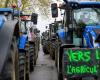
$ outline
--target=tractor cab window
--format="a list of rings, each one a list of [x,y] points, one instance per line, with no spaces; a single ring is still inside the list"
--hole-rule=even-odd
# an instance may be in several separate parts
[[[25,24],[22,20],[21,25],[21,32],[24,33],[25,31]]]
[[[7,20],[12,20],[12,14],[8,14],[10,15],[6,16],[7,18]]]
[[[29,28],[27,27],[31,27],[31,22],[29,21],[26,22],[26,27]]]
[[[84,33],[82,33],[84,30],[85,26],[94,25],[95,26],[96,25],[100,25],[100,10],[96,8],[81,8],[83,9],[78,9],[74,10],[74,23],[75,29],[73,35],[73,43],[77,45],[82,45],[81,41],[82,43],[82,34]],[[92,41],[92,39],[91,35],[89,36],[91,40],[89,41]],[[93,46],[93,42],[91,42],[92,44]],[[79,42],[81,43],[78,43]]]
[[[24,32],[28,32],[28,29],[31,27],[30,22],[31,21],[21,21],[21,32],[26,33]]]
[[[96,8],[81,8],[83,9],[74,10],[74,18],[77,23],[82,22],[83,22],[87,25],[100,25],[100,10]]]
[[[74,31],[73,34],[73,44],[77,46],[82,46],[82,39],[83,38],[79,37],[79,33],[76,31]],[[81,33],[80,32],[80,34],[81,34]]]
[[[7,21],[7,18],[3,15],[0,14],[0,17],[2,17],[4,21]]]
[[[96,33],[96,37],[95,41],[96,43],[100,43],[100,29],[96,28],[95,30],[94,28],[95,35]]]
[[[4,14],[7,19],[8,20],[12,20],[12,14],[10,13],[5,12]]]
[[[1,14],[0,12],[0,16],[3,16],[5,20],[12,20],[12,14],[8,12],[2,12]]]

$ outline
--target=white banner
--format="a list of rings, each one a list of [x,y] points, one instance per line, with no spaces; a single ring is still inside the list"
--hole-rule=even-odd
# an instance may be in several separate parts
[[[22,3],[21,0],[18,0],[18,7],[21,7]]]

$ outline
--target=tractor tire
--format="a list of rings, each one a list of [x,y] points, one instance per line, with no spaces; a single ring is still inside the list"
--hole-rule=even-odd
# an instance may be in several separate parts
[[[45,45],[44,44],[43,49],[44,54],[49,54],[49,53]]]
[[[55,61],[55,49],[53,48],[51,48],[51,53],[50,54],[52,55],[50,55],[53,61],[54,59]]]
[[[32,45],[30,45],[29,48],[30,62],[30,72],[34,71],[34,58],[35,54],[34,56],[35,51],[35,47]]]
[[[38,56],[38,46],[37,42],[35,42],[34,47],[34,65],[36,65],[36,63]]]
[[[2,79],[0,80],[19,80],[18,77],[19,79],[19,75],[18,68],[19,68],[18,65],[18,60],[19,62],[18,57],[18,51],[17,44],[16,37],[14,37],[13,36],[12,41],[10,48],[8,52],[7,59],[4,65],[2,75]]]
[[[29,75],[30,71],[29,66],[29,44],[27,42],[25,50],[26,50],[26,52],[25,57],[26,55],[25,63],[26,61],[25,70],[25,80],[29,80]]]
[[[19,55],[19,80],[25,80],[25,52],[20,52]]]

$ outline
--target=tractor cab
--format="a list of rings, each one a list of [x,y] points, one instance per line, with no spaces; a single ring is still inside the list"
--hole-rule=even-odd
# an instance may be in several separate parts
[[[96,35],[99,34],[95,32],[97,32],[96,28],[100,29],[99,28],[100,24],[100,2],[68,2],[65,0],[65,4],[60,8],[65,10],[64,17],[64,27],[67,27],[68,31],[67,33],[68,35],[66,39],[67,39],[66,42],[67,43],[75,44],[76,46],[85,47],[86,47],[87,44],[87,47],[95,47],[94,45],[98,43],[94,41],[91,41],[91,39],[94,39],[93,34],[92,36],[93,31]],[[88,40],[85,36],[88,34]],[[87,33],[88,32],[90,31],[90,33]],[[95,37],[96,39],[96,36]]]
[[[31,15],[22,15],[21,18],[21,32],[27,35],[28,36],[28,40],[31,42],[34,42],[36,37],[35,32],[33,26],[34,28],[33,22],[31,20]]]
[[[30,29],[31,23],[30,16],[32,15],[22,15],[21,18],[21,31],[22,33],[26,33],[27,35],[28,29],[29,27]]]
[[[96,2],[98,3],[94,2],[82,2],[84,3],[80,2],[82,3],[78,3],[77,7],[79,5],[80,8],[76,7],[77,8],[73,10],[74,18],[74,22],[75,26],[74,27],[77,31],[76,35],[77,33],[78,36],[76,37],[80,37],[81,35],[82,39],[81,38],[82,42],[83,43],[81,43],[83,47],[94,48],[95,47],[99,47],[99,43],[94,41],[96,40],[96,39],[99,34],[98,31],[100,31],[100,6],[99,8],[100,3]],[[80,30],[81,27],[82,29]],[[82,34],[81,32],[82,31]],[[82,30],[83,29],[83,31]]]
[[[60,7],[58,8],[66,10],[65,11],[64,13],[63,22],[64,28],[68,28],[64,30],[67,32],[65,37],[66,41],[65,40],[66,44],[62,44],[60,47],[60,49],[58,55],[58,64],[57,68],[58,70],[58,74],[59,80],[90,80],[98,80],[100,79],[99,76],[100,72],[99,67],[96,67],[96,72],[92,72],[88,70],[91,68],[92,69],[93,67],[97,65],[99,66],[99,63],[100,59],[97,60],[95,55],[97,54],[99,55],[98,51],[100,50],[99,45],[100,47],[100,32],[100,2],[69,2],[66,0],[64,0],[65,3]],[[89,59],[90,57],[89,61],[85,61],[83,60],[87,60],[86,56],[83,56],[88,54]]]
[[[12,20],[12,14],[13,12],[11,8],[0,8],[0,29],[2,27],[5,22],[5,21],[10,20]]]
[[[13,11],[12,8],[0,8],[0,17],[2,17],[6,20],[12,20]]]

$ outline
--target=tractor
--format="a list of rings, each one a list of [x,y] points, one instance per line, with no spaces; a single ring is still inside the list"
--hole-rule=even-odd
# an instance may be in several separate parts
[[[64,2],[63,4],[59,6],[59,8],[64,10],[63,20],[62,25],[63,23],[63,30],[61,29],[59,29],[58,33],[57,31],[57,35],[61,42],[61,44],[57,53],[56,53],[57,55],[56,60],[58,61],[55,61],[57,65],[58,77],[59,80],[90,80],[88,79],[94,80],[98,80],[100,79],[99,74],[100,74],[99,63],[100,59],[99,57],[97,61],[97,56],[94,55],[98,54],[98,58],[100,54],[99,52],[100,50],[99,46],[100,40],[99,41],[100,35],[99,36],[100,26],[100,2],[80,2],[70,1],[64,0]],[[96,71],[92,71],[91,73],[91,68],[92,70],[94,66]]]
[[[41,39],[41,43],[43,47],[43,50],[44,54],[49,54],[49,33],[50,32],[46,31],[42,33]]]
[[[28,53],[24,54],[26,55],[26,60],[27,58],[26,63],[27,63],[26,66],[27,73],[29,73],[29,69],[31,73],[31,71],[33,71],[36,64],[37,56],[38,58],[39,45],[39,41],[36,33],[34,28],[32,27],[34,27],[32,22],[31,19],[31,15],[27,15],[23,14],[19,16],[21,16],[21,32],[22,36],[19,38],[21,39],[20,42],[20,50],[24,50]]]
[[[19,65],[20,61],[20,60],[19,56],[20,58],[18,46],[20,44],[18,44],[20,36],[18,21],[19,20],[14,20],[13,17],[13,10],[10,8],[0,8],[0,38],[1,36],[0,41],[0,62],[1,60],[0,65],[0,80],[24,80],[20,78],[22,77],[20,76],[26,77],[23,75],[21,75],[20,70],[21,65]]]

